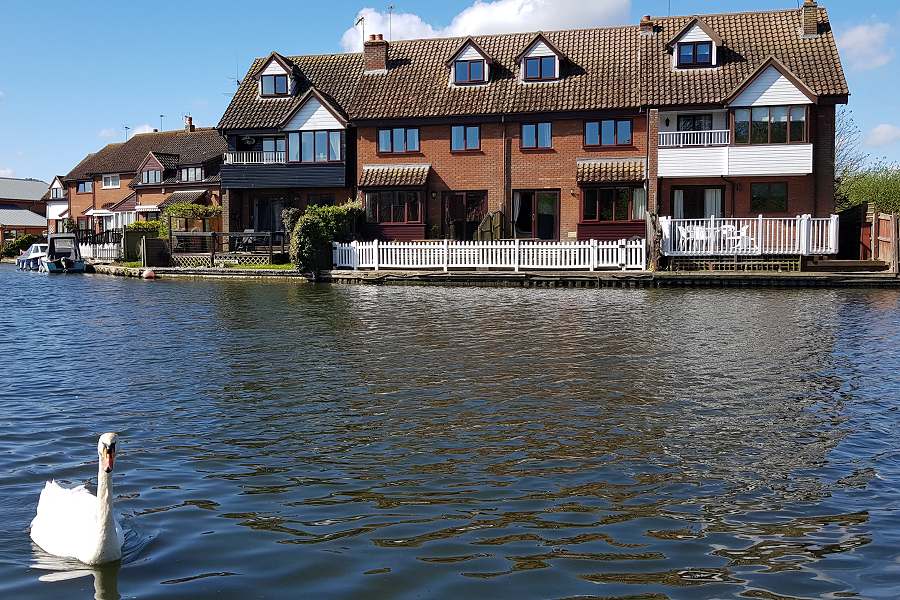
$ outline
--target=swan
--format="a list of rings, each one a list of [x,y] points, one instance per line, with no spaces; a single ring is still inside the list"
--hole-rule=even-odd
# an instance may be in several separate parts
[[[76,559],[88,565],[95,565],[118,560],[122,557],[124,534],[112,511],[112,473],[116,455],[117,433],[104,433],[99,439],[97,448],[99,457],[97,496],[92,495],[83,485],[73,488],[64,488],[52,480],[47,482],[40,495],[36,515],[31,524],[30,538],[42,549],[52,555]]]

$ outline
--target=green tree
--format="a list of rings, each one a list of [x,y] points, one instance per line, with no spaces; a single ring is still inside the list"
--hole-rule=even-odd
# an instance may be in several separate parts
[[[870,167],[851,174],[841,179],[839,186],[839,193],[841,198],[845,199],[847,206],[855,206],[867,202],[877,210],[883,212],[900,212],[900,165],[883,161],[879,161]]]

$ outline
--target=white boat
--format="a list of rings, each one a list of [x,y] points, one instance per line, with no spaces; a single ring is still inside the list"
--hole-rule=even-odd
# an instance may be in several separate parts
[[[75,234],[69,233],[49,234],[46,255],[40,259],[40,271],[52,273],[83,273],[85,269],[85,264],[80,254],[79,244]]]
[[[32,271],[39,270],[40,266],[40,260],[46,256],[48,244],[44,243],[37,243],[32,245],[16,259],[16,267],[20,270],[27,270]]]

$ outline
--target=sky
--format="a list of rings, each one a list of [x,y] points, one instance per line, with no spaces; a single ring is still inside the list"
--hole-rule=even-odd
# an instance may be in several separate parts
[[[125,140],[125,135],[157,128],[171,129],[182,127],[183,115],[190,114],[199,126],[215,126],[253,58],[276,50],[284,54],[330,53],[359,49],[362,28],[352,26],[359,16],[365,16],[366,33],[380,32],[393,39],[629,24],[637,24],[642,14],[667,15],[796,8],[803,0],[539,0],[397,0],[388,26],[388,2],[333,0],[326,3],[272,1],[261,4],[230,0],[159,1],[153,4],[99,0],[93,2],[6,0],[0,6],[0,177],[35,177],[49,182],[56,174],[65,174],[87,154],[111,142]],[[819,3],[828,8],[851,91],[850,107],[862,134],[865,152],[900,162],[900,61],[897,57],[900,5],[895,0],[824,0]]]

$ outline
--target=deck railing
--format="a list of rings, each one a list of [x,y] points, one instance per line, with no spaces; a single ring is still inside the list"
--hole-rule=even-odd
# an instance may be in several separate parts
[[[224,164],[229,165],[268,164],[286,164],[286,153],[283,151],[230,151],[224,153]]]
[[[572,242],[520,240],[479,241],[467,242],[444,240],[408,242],[385,242],[377,240],[369,242],[333,243],[333,263],[336,268],[409,269],[440,269],[446,271],[452,268],[467,269],[487,268],[521,270],[584,270],[593,271],[597,269],[644,270],[646,262],[645,241],[642,237],[612,241],[595,240]]]
[[[711,217],[707,219],[675,219],[668,217],[659,217],[662,231],[662,252],[667,256],[693,256],[814,255],[835,254],[838,250],[838,215],[832,215],[827,218],[814,218],[809,215],[803,215],[792,218],[765,218],[760,215],[756,218],[721,218]]]
[[[691,131],[659,132],[659,147],[709,146],[726,145],[730,143],[730,130],[708,130],[704,131]]]

